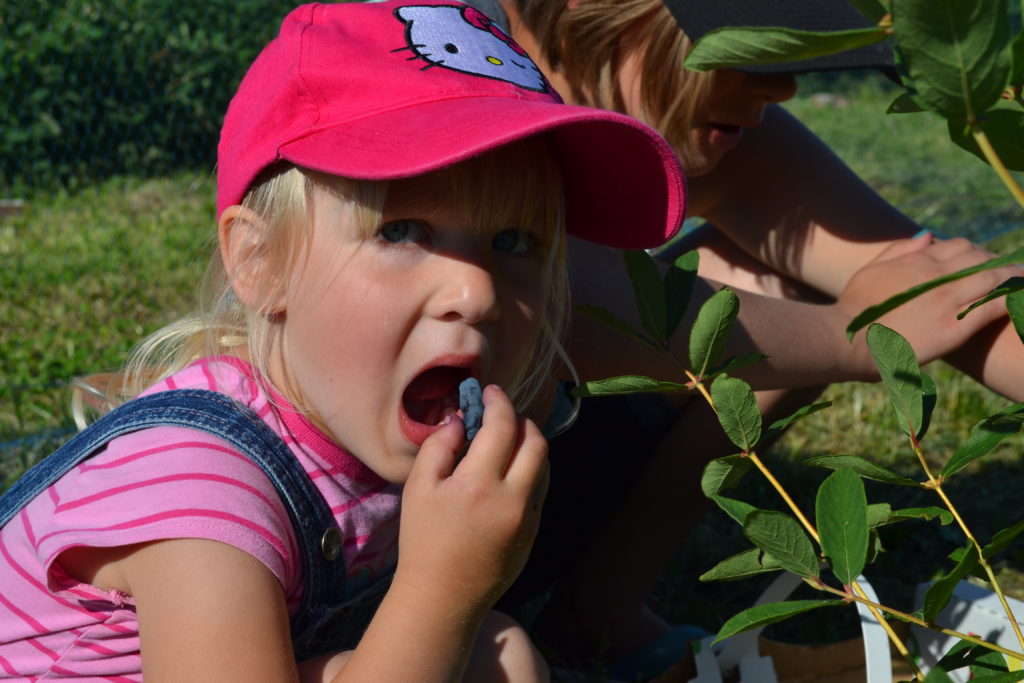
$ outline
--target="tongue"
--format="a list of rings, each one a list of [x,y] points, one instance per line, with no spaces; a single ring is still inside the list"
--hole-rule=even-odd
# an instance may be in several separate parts
[[[415,378],[404,393],[403,402],[406,413],[417,422],[432,425],[438,424],[450,413],[455,412],[458,405],[457,385],[464,373],[453,367],[435,367]]]

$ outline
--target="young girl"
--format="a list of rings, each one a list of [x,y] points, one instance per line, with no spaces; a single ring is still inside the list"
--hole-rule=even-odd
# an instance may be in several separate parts
[[[682,222],[683,180],[670,149],[653,131],[624,116],[563,105],[523,51],[479,12],[453,3],[392,3],[308,5],[295,9],[248,71],[226,114],[218,152],[219,258],[213,258],[202,311],[157,333],[141,345],[127,372],[137,382],[159,367],[163,378],[89,428],[16,482],[0,502],[0,665],[3,676],[215,681],[352,680],[416,681],[544,679],[546,667],[519,626],[490,609],[521,568],[533,539],[546,486],[546,443],[537,426],[516,410],[539,415],[565,315],[565,233],[617,247],[643,248],[665,241]],[[458,410],[458,384],[470,376],[485,384],[483,428],[467,447]]]

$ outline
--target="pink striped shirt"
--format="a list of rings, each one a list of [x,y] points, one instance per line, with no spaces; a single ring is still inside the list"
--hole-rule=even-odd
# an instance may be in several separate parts
[[[0,677],[24,679],[74,677],[126,681],[142,680],[138,625],[132,597],[75,581],[60,568],[60,552],[75,546],[112,547],[162,539],[199,538],[225,542],[248,553],[266,565],[282,584],[290,610],[294,611],[301,597],[301,567],[291,522],[273,486],[259,467],[217,438],[193,429],[162,427],[135,432],[112,440],[106,449],[82,463],[34,499],[0,531]],[[199,361],[144,393],[180,388],[210,389],[229,395],[253,410],[285,440],[333,511],[342,534],[349,589],[358,590],[395,566],[401,489],[384,481],[275,395],[273,406],[253,378],[250,366],[238,359],[224,357]]]

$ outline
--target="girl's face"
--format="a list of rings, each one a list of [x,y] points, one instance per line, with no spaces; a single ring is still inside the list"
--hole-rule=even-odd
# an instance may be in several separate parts
[[[349,203],[322,188],[314,192],[312,236],[289,279],[281,331],[283,367],[271,367],[273,382],[298,393],[322,430],[388,481],[404,483],[419,446],[458,405],[458,382],[469,376],[508,388],[538,341],[546,241],[523,225],[481,230],[461,211],[435,200],[450,190],[430,176],[392,182],[384,205],[382,225],[369,235],[356,221]]]
[[[765,109],[769,104],[787,101],[795,95],[797,86],[795,77],[787,74],[770,75],[748,73],[724,69],[714,72],[710,90],[696,109],[694,118],[685,137],[685,149],[676,149],[688,176],[695,177],[709,172],[716,167],[724,155],[740,144],[745,129],[758,125],[762,119]],[[644,109],[640,95],[641,72],[642,62],[637,52],[631,52],[623,61],[619,74],[619,81],[628,114],[644,119]],[[664,127],[671,127],[673,123],[667,122]]]

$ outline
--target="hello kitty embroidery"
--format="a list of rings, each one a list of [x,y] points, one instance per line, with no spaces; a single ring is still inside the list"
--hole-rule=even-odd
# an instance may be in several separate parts
[[[538,68],[526,53],[501,29],[492,20],[475,8],[442,5],[438,6],[406,6],[396,9],[394,15],[407,26],[405,34],[407,45],[394,51],[412,50],[413,55],[410,59],[424,59],[427,63],[422,69],[440,67],[482,77],[505,81],[535,92],[550,92],[548,83]]]

